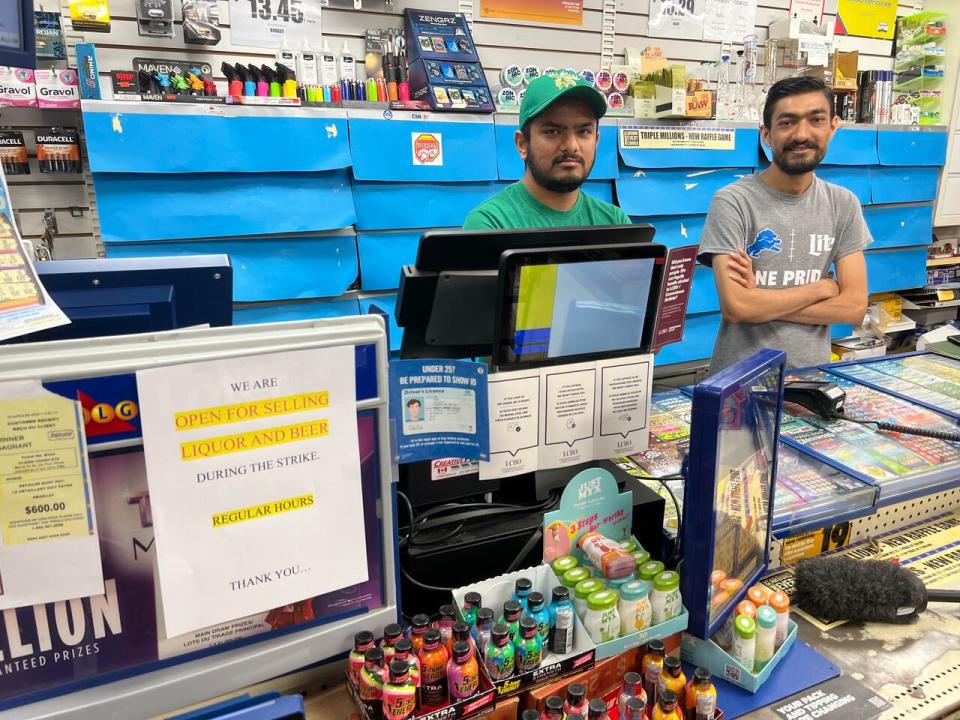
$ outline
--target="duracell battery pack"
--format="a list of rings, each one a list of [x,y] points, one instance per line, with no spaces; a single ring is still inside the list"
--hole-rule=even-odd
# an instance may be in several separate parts
[[[36,146],[39,168],[41,173],[82,173],[78,132],[74,129],[52,128],[48,131],[40,130],[36,131]]]
[[[6,176],[31,174],[26,144],[22,132],[10,130],[0,130],[0,162]]]

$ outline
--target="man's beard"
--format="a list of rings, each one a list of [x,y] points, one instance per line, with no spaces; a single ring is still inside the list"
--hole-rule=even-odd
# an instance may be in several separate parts
[[[578,156],[562,155],[553,160],[551,167],[570,160],[577,160],[584,168],[584,173],[577,179],[557,179],[542,171],[536,158],[528,154],[526,163],[530,170],[533,178],[538,185],[552,192],[559,193],[570,193],[580,188],[587,178],[592,167],[587,169],[584,159]]]
[[[814,144],[809,142],[792,143],[785,147],[781,153],[774,153],[773,158],[773,162],[780,170],[789,175],[802,175],[813,171],[822,161],[826,152]],[[792,150],[799,147],[808,147],[814,150],[815,155],[810,161],[799,161],[791,163],[786,160],[787,154]]]

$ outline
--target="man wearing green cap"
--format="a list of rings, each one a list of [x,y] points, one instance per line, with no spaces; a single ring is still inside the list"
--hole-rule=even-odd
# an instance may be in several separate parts
[[[630,219],[620,208],[587,195],[580,189],[593,167],[599,138],[599,119],[605,114],[607,107],[604,97],[578,76],[568,72],[557,72],[537,78],[527,88],[520,108],[519,129],[514,136],[517,149],[526,166],[524,177],[475,208],[467,217],[463,227],[467,230],[630,224]]]

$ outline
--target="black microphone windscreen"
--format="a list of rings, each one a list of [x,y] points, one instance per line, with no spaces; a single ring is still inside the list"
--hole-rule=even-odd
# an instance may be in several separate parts
[[[796,596],[793,601],[807,612],[826,620],[872,621],[894,623],[909,622],[927,607],[927,591],[920,579],[911,571],[891,562],[874,560],[863,561],[843,556],[810,558],[800,561],[796,568]]]

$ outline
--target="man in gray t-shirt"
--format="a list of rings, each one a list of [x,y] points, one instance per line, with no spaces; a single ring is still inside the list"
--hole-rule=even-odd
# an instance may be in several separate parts
[[[772,149],[773,163],[761,173],[747,176],[715,193],[700,242],[699,259],[713,268],[723,318],[710,365],[711,374],[763,348],[784,350],[790,367],[802,367],[830,361],[830,323],[861,323],[867,307],[867,282],[863,249],[872,241],[857,199],[850,191],[817,178],[813,171],[823,158],[838,122],[834,112],[832,93],[818,79],[801,77],[783,80],[773,85],[766,100],[761,138]]]

